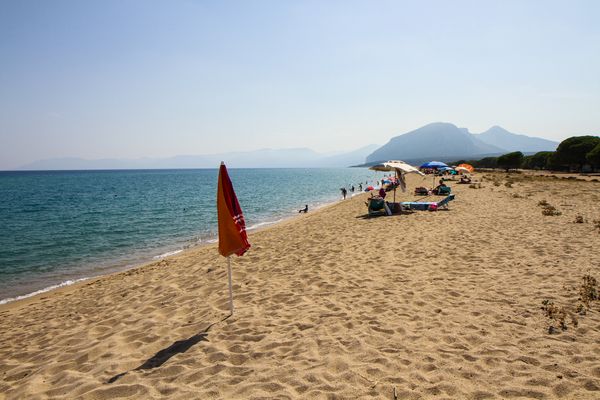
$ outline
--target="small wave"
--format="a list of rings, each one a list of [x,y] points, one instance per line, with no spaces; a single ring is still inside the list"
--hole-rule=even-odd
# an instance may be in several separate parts
[[[205,241],[208,243],[217,243],[218,241],[218,239],[210,239]]]
[[[283,219],[279,219],[275,221],[262,222],[258,223],[246,228],[247,231],[254,230],[259,228],[263,226],[276,224],[283,221]]]
[[[15,301],[24,299],[43,293],[59,288],[72,285],[73,284],[90,279],[86,277],[74,280],[68,280],[56,285],[52,285],[34,292],[20,296],[0,300],[0,305],[6,304]]]
[[[160,259],[177,254],[182,252],[184,250],[182,249],[177,249],[179,250],[170,251],[157,256],[154,256],[153,259]]]

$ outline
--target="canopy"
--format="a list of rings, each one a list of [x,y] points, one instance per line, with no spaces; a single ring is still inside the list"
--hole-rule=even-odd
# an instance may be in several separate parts
[[[464,167],[458,166],[460,167],[456,167],[455,170],[460,173],[470,173],[469,169]]]
[[[371,166],[369,169],[377,171],[395,171],[401,174],[412,173],[416,173],[421,175],[425,175],[415,167],[402,161],[396,160],[391,160],[389,161]]]
[[[459,163],[458,167],[462,167],[466,169],[470,172],[472,173],[474,171],[474,167],[472,165],[464,163],[460,164]]]
[[[431,161],[421,165],[420,168],[424,168],[437,169],[443,167],[448,167],[448,165],[442,162],[438,161]]]

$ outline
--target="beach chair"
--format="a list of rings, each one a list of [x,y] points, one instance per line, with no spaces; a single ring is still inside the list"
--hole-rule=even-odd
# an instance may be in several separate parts
[[[448,209],[448,203],[453,200],[454,200],[455,196],[454,194],[450,194],[445,198],[437,203],[437,207],[438,209],[441,208]]]
[[[369,216],[392,215],[391,211],[387,205],[384,199],[380,198],[370,198],[368,202],[368,212]]]
[[[411,210],[425,211],[430,210],[434,211],[442,208],[444,209],[448,209],[448,203],[454,199],[456,195],[452,194],[438,202],[401,202],[402,206]]]

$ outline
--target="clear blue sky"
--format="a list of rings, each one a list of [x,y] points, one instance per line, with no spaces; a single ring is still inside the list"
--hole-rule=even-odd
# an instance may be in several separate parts
[[[600,1],[282,1],[47,1],[5,0],[0,2],[0,169],[12,168],[37,159],[72,156],[88,158],[131,158],[213,153],[264,148],[307,147],[324,152],[354,149],[370,143],[383,144],[393,136],[435,121],[448,121],[477,133],[497,124],[513,132],[559,140],[574,135],[600,132]]]

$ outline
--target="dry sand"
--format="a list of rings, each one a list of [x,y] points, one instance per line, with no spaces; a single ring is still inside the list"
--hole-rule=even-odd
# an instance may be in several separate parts
[[[500,187],[485,179],[481,190],[453,184],[457,197],[448,211],[422,212],[390,217],[363,218],[365,194],[250,235],[253,247],[246,256],[233,260],[236,315],[223,321],[228,309],[226,264],[213,246],[193,249],[160,262],[0,307],[0,399],[62,398],[110,399],[115,398],[231,399],[236,398],[394,398],[394,388],[399,399],[600,398],[600,301],[594,302],[575,327],[569,316],[566,331],[547,332],[552,322],[540,308],[544,299],[575,311],[582,277],[589,273],[600,279],[598,254],[600,235],[591,220],[600,219],[600,183],[538,178],[504,186],[505,174],[497,174]],[[544,198],[563,214],[543,217],[538,202]],[[586,223],[573,223],[577,215],[583,216]]]

